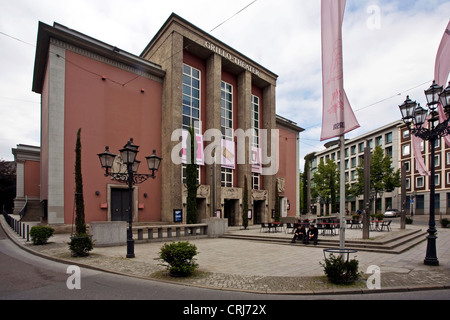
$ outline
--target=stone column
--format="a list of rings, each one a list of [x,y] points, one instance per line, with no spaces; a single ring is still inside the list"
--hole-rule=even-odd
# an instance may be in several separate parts
[[[171,154],[174,147],[179,143],[178,141],[172,142],[171,138],[174,131],[182,128],[182,85],[183,63],[183,36],[174,32],[159,51],[166,54],[166,57],[172,57],[164,61],[163,67],[167,73],[163,85],[162,124],[162,157],[164,159],[161,164],[161,184],[162,188],[161,197],[161,220],[167,222],[173,222],[173,209],[184,209],[182,205],[182,172],[181,165],[175,165],[172,163]]]
[[[217,129],[219,133],[221,130],[221,90],[222,68],[222,58],[218,55],[214,54],[209,57],[206,66],[206,81],[207,85],[206,104],[206,130],[211,129]],[[221,158],[220,154],[221,136],[219,141],[204,142],[205,150],[210,150],[207,148],[212,142],[220,147],[216,148],[217,156],[215,165],[206,165],[206,184],[211,186],[209,214],[210,217],[215,217],[215,213],[217,209],[221,208],[220,204],[221,194],[221,167],[220,162]],[[214,166],[216,170],[215,173],[215,182],[214,179]],[[214,153],[208,156],[214,157]]]
[[[275,85],[269,85],[264,88],[263,93],[263,102],[262,111],[263,117],[262,121],[263,125],[263,129],[267,130],[267,137],[268,141],[260,140],[264,145],[261,146],[263,150],[262,152],[264,153],[264,148],[267,148],[267,156],[275,158],[275,151],[277,150],[272,150],[271,131],[276,128],[276,89]],[[266,211],[266,215],[264,218],[265,221],[270,221],[272,209],[275,209],[275,196],[276,178],[276,174],[274,175],[263,175],[263,189],[268,191],[268,207]],[[274,143],[278,148],[278,140]]]

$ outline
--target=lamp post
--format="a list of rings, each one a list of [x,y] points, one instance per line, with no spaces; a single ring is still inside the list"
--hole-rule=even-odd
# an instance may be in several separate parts
[[[427,101],[427,109],[422,108],[417,102],[411,100],[408,96],[404,103],[399,107],[402,115],[402,120],[408,127],[413,135],[424,140],[429,141],[431,148],[431,156],[430,167],[431,171],[430,182],[430,209],[429,226],[427,240],[427,247],[426,256],[424,262],[425,265],[439,265],[439,261],[436,252],[436,243],[435,202],[435,142],[439,139],[450,134],[449,121],[450,123],[450,84],[444,91],[443,88],[444,87],[437,85],[434,80],[432,85],[425,93]],[[444,119],[439,120],[438,108],[440,102],[445,113]],[[431,124],[427,124],[428,120]]]
[[[132,234],[132,194],[133,186],[144,182],[150,178],[155,179],[155,172],[159,170],[160,165],[162,158],[158,157],[154,149],[152,156],[146,157],[149,170],[151,171],[151,174],[137,174],[140,163],[136,158],[138,152],[139,146],[136,146],[133,142],[133,138],[131,138],[124,147],[123,149],[119,150],[123,163],[123,164],[127,166],[127,171],[124,173],[118,173],[110,172],[114,162],[116,155],[110,152],[108,146],[106,146],[105,150],[102,154],[98,154],[102,168],[105,169],[105,177],[109,176],[113,179],[121,183],[124,183],[128,185],[129,193],[129,226],[127,234],[127,258],[135,258],[134,249],[134,242]]]

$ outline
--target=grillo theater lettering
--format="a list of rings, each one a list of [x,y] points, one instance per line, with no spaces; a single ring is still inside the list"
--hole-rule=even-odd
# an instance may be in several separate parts
[[[205,47],[235,64],[241,67],[258,76],[259,76],[260,72],[260,71],[244,61],[238,58],[227,52],[221,48],[207,41],[205,41]]]

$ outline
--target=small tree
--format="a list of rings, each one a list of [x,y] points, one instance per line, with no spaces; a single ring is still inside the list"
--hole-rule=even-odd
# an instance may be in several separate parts
[[[325,214],[329,214],[329,205],[331,202],[332,211],[336,213],[337,201],[337,193],[339,189],[339,173],[337,165],[332,159],[328,159],[326,163],[322,160],[320,161],[317,172],[314,173],[314,186],[312,190],[311,194],[313,198],[320,198],[326,206]]]
[[[75,172],[75,196],[76,216],[75,223],[76,231],[75,235],[71,235],[71,240],[68,244],[73,256],[85,256],[89,255],[89,251],[93,250],[93,245],[91,237],[86,233],[85,215],[84,206],[83,186],[81,166],[81,127],[77,134],[77,139],[75,153],[76,151]]]
[[[401,186],[401,174],[400,170],[394,171],[392,164],[392,160],[389,155],[385,155],[381,146],[376,146],[371,157],[370,172],[370,190],[373,190],[375,195],[375,199],[377,199],[380,192],[391,192],[396,188]],[[356,184],[352,187],[351,192],[353,195],[358,196],[364,194],[364,164],[362,163],[357,169],[358,179]]]
[[[196,157],[197,145],[195,137],[195,133],[194,128],[190,127],[189,129],[188,142],[187,148],[189,149],[187,153],[186,177],[187,199],[186,207],[187,209],[187,224],[196,224],[198,212],[197,211],[197,191],[199,186],[197,182],[198,178],[198,174],[196,162]]]
[[[274,218],[275,222],[280,222],[280,201],[279,192],[278,179],[275,184],[275,216]]]
[[[243,210],[242,214],[243,226],[245,230],[247,229],[248,225],[248,190],[247,177],[245,174],[244,178],[244,182],[243,199]]]

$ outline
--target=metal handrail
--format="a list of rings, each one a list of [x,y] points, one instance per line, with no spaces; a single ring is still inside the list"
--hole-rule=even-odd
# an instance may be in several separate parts
[[[27,206],[28,202],[28,198],[29,197],[25,196],[25,203],[23,207],[19,213],[20,219],[24,218],[23,217],[26,213]]]

